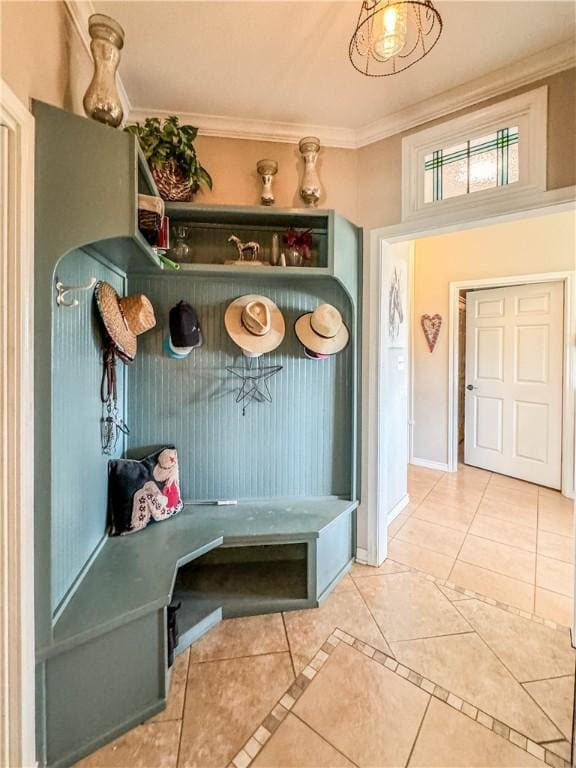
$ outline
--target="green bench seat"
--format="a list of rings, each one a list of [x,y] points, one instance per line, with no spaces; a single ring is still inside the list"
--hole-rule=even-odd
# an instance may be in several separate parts
[[[169,687],[166,641],[166,612],[173,597],[180,602],[181,641],[177,651],[182,650],[222,618],[317,606],[352,565],[355,549],[355,501],[321,497],[249,502],[229,506],[187,505],[178,516],[129,536],[107,538],[55,625],[53,645],[40,656],[44,693],[49,714],[45,739],[49,765],[66,766],[164,708]]]

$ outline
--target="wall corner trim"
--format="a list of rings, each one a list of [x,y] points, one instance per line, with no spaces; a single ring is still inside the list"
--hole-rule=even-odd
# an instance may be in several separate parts
[[[0,423],[3,438],[0,448],[0,477],[2,492],[0,523],[0,649],[3,673],[0,677],[0,765],[35,765],[34,588],[34,488],[30,480],[34,470],[34,433],[33,429],[34,375],[33,321],[34,317],[34,165],[35,125],[33,116],[16,96],[4,80],[0,79],[0,152],[2,173],[0,177],[3,235],[0,241],[0,280],[4,300],[0,304]]]

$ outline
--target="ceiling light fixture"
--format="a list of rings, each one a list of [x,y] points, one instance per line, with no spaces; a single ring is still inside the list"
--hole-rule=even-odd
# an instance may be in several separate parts
[[[355,31],[349,44],[349,55],[352,65],[362,74],[372,77],[380,77],[394,75],[408,68],[420,60],[432,49],[439,39],[443,26],[441,16],[430,0],[401,0],[397,2],[390,0],[363,0]]]

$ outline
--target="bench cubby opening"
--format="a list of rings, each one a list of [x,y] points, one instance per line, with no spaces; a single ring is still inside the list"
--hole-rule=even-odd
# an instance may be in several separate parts
[[[197,624],[220,609],[222,618],[259,614],[302,607],[309,598],[308,571],[308,547],[306,543],[219,547],[183,566],[178,569],[173,594],[173,600],[182,604],[177,616],[181,639],[177,650],[183,650],[194,640],[198,633]]]

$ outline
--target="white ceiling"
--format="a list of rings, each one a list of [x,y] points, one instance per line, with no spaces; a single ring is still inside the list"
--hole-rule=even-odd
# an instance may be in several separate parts
[[[444,19],[444,31],[435,49],[412,69],[390,78],[372,79],[355,72],[348,59],[348,45],[360,7],[360,0],[339,2],[212,0],[145,2],[129,0],[95,0],[94,9],[115,17],[125,29],[126,37],[120,74],[134,110],[143,113],[157,110],[352,129],[358,129],[443,92],[538,53],[560,43],[576,40],[576,5],[572,2],[510,0],[506,2],[438,0],[435,4]]]

